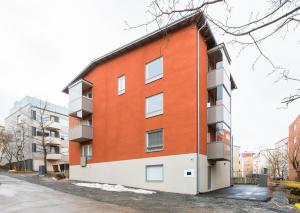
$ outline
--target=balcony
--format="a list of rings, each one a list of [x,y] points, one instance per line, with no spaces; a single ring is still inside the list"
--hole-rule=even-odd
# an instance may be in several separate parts
[[[222,141],[214,141],[216,142],[211,142],[207,144],[207,158],[208,160],[221,161],[230,161],[230,146]]]
[[[227,74],[225,68],[220,68],[208,72],[207,75],[207,89],[209,89],[217,87],[219,85],[224,85],[227,90],[227,91],[231,91],[231,85],[230,78]]]
[[[52,153],[48,153],[46,159],[49,160],[61,160],[61,154]]]
[[[45,144],[48,145],[60,146],[61,144],[61,140],[62,142],[61,138],[49,137],[47,137],[45,141]]]
[[[224,105],[214,105],[216,106],[212,106],[208,108],[207,109],[207,121],[209,125],[212,124],[220,122],[222,122],[226,123],[230,128],[231,124],[231,117],[230,112],[226,109]]]
[[[91,126],[83,125],[79,125],[74,127],[70,129],[69,130],[69,140],[71,141],[82,142],[89,141],[93,139],[93,128]]]
[[[52,121],[48,121],[46,124],[46,129],[49,130],[53,131],[57,131],[61,129],[61,127],[60,123]]]
[[[69,115],[75,117],[81,118],[91,114],[93,113],[93,104],[92,99],[91,99],[87,97],[83,96],[74,100],[69,103]]]

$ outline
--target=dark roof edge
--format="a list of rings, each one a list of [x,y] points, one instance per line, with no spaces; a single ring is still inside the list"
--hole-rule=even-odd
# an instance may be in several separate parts
[[[212,47],[216,45],[216,42],[214,37],[209,26],[205,21],[204,15],[200,12],[197,12],[182,18],[153,32],[148,34],[133,41],[123,46],[96,59],[89,63],[89,65],[81,72],[70,82],[67,85],[61,92],[68,93],[68,87],[74,83],[78,80],[82,78],[92,70],[96,66],[118,56],[126,52],[134,49],[141,45],[148,43],[163,36],[168,32],[172,32],[193,23],[196,23],[198,28],[205,24],[205,26],[201,33],[205,37],[205,41]]]

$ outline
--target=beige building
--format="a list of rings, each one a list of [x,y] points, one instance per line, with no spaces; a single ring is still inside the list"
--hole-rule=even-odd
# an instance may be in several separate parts
[[[234,145],[233,146],[233,177],[241,177],[242,175],[242,160],[240,150],[240,146]]]
[[[252,152],[244,152],[242,153],[243,165],[243,176],[252,175],[253,173],[253,156],[256,154]]]
[[[7,132],[12,134],[21,129],[25,136],[23,153],[26,164],[26,169],[31,169],[34,171],[38,171],[40,165],[44,165],[43,156],[42,135],[43,133],[39,123],[42,116],[43,118],[45,129],[44,135],[47,153],[47,171],[59,170],[68,170],[69,164],[69,153],[68,130],[68,112],[67,108],[50,103],[47,104],[43,114],[43,109],[45,105],[45,102],[36,98],[27,96],[16,102],[10,111],[10,115],[5,120],[5,128]],[[20,168],[20,167],[24,168],[24,163],[17,162],[17,159],[13,159],[13,163]],[[16,145],[14,141],[10,144],[12,149],[16,149]],[[1,162],[5,164],[9,162]]]

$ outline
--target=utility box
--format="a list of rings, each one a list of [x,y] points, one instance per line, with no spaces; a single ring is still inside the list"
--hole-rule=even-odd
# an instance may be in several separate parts
[[[261,187],[267,187],[268,185],[268,175],[266,174],[261,174],[259,177],[259,181],[258,179],[259,185]]]
[[[39,168],[39,176],[44,176],[45,174],[45,166],[44,165],[40,165]]]

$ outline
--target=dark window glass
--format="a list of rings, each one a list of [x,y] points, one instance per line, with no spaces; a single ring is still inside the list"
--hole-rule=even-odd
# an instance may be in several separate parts
[[[32,127],[32,136],[37,136],[36,127]]]
[[[32,110],[32,118],[33,120],[37,120],[36,115],[36,111]]]
[[[36,144],[34,143],[32,143],[32,152],[36,152]]]

